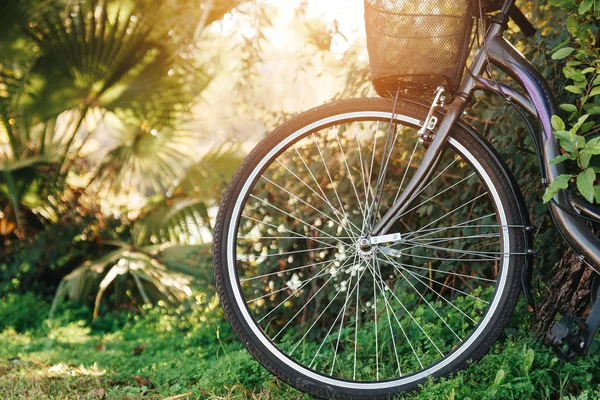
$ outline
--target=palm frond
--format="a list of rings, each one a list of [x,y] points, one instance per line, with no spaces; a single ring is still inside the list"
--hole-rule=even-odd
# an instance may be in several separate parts
[[[166,129],[162,131],[140,127],[131,126],[122,130],[122,137],[116,146],[105,155],[90,178],[90,193],[100,194],[104,198],[111,198],[114,206],[131,204],[134,199],[141,196],[146,198],[166,193],[185,172],[190,164],[190,160],[193,156],[192,148],[197,138],[185,132]]]
[[[81,103],[91,107],[100,107],[134,119],[136,123],[146,122],[153,127],[168,126],[185,112],[185,105],[191,102],[196,90],[205,86],[209,79],[203,72],[202,67],[179,56],[175,49],[169,45],[171,41],[167,31],[157,31],[157,26],[151,19],[120,2],[106,0],[70,1],[66,7],[56,1],[32,11],[27,27],[29,34],[39,49],[40,54],[31,70],[28,84],[32,87],[21,105],[28,107],[31,113],[42,120],[56,116],[66,109],[75,108]],[[194,81],[182,71],[194,70]]]
[[[162,196],[157,196],[144,207],[134,227],[133,234],[137,243],[154,243],[191,244],[203,243],[211,239],[211,224],[208,212],[208,208],[215,205],[220,190],[230,178],[241,161],[241,155],[236,145],[232,144],[214,146],[202,156],[202,158],[177,177],[176,184]]]
[[[93,261],[89,261],[78,267],[69,274],[63,278],[57,289],[50,313],[51,318],[56,309],[57,305],[66,298],[83,303],[93,294],[94,290],[98,288],[94,298],[94,308],[93,317],[97,318],[102,299],[108,288],[120,278],[127,280],[135,287],[144,303],[154,303],[160,300],[164,300],[172,302],[180,302],[191,295],[191,279],[189,274],[195,272],[191,269],[185,274],[169,268],[165,263],[158,258],[158,251],[150,251],[150,248],[133,248],[122,242],[119,248]],[[130,286],[126,284],[123,288]]]
[[[206,204],[199,198],[165,198],[159,203],[151,204],[144,209],[144,216],[136,222],[133,233],[138,243],[157,243],[194,244],[205,243],[211,236],[211,227]]]
[[[239,144],[228,142],[214,145],[198,160],[192,164],[180,178],[177,185],[173,190],[194,195],[206,200],[215,200],[214,195],[220,191],[229,180],[242,161],[243,157],[243,153],[240,149]]]

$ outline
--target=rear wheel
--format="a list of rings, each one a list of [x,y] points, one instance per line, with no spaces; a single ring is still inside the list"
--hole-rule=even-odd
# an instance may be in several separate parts
[[[383,398],[413,388],[431,376],[442,376],[465,366],[468,360],[480,358],[497,338],[511,316],[519,293],[518,279],[524,256],[522,223],[505,167],[481,139],[457,125],[448,141],[437,170],[394,225],[382,244],[370,240],[370,229],[389,208],[410,179],[424,152],[416,133],[427,109],[401,100],[392,114],[393,103],[385,99],[359,99],[334,103],[308,111],[279,127],[253,150],[236,173],[225,194],[219,212],[213,250],[217,287],[227,318],[246,347],[260,363],[284,381],[320,397]]]

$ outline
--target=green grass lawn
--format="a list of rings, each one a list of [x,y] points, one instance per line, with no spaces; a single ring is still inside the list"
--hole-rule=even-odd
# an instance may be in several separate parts
[[[175,310],[160,306],[145,307],[141,314],[128,311],[105,313],[93,324],[89,319],[89,309],[65,306],[56,318],[50,321],[44,319],[49,305],[34,296],[10,296],[0,306],[0,391],[2,399],[88,398],[93,399],[304,399],[310,398],[272,377],[246,352],[224,320],[217,300],[203,301],[200,295],[194,302]],[[427,384],[419,393],[408,394],[403,398],[436,399],[593,399],[600,398],[600,362],[598,352],[569,364],[562,364],[547,348],[527,335],[528,316],[520,312],[507,331],[507,337],[495,346],[490,354],[478,363],[449,379]]]

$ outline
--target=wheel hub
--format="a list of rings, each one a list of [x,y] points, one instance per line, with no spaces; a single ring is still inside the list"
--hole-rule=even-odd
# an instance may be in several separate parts
[[[370,240],[366,237],[362,237],[357,240],[356,245],[357,253],[364,259],[368,260],[372,259],[377,247],[372,245]]]

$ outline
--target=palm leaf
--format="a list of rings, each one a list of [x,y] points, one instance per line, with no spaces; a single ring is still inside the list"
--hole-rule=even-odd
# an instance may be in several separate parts
[[[210,221],[206,204],[201,199],[183,197],[185,198],[165,198],[160,202],[149,205],[144,210],[145,215],[136,222],[133,233],[138,243],[160,243],[191,244],[204,243],[206,237],[210,235]]]
[[[43,120],[56,116],[66,109],[75,108],[81,103],[91,107],[99,107],[118,113],[124,118],[132,118],[138,123],[145,122],[154,127],[170,125],[186,111],[184,106],[193,100],[194,91],[205,86],[209,79],[203,72],[202,67],[180,57],[170,45],[170,39],[167,31],[157,31],[157,25],[152,23],[151,19],[116,1],[102,0],[77,1],[68,2],[66,7],[56,1],[35,10],[31,14],[27,32],[36,43],[40,53],[30,73],[29,83],[36,90],[31,90],[21,105],[29,108],[31,114]],[[196,72],[193,83],[189,75],[183,75],[181,70]]]
[[[208,208],[216,203],[216,198],[241,161],[240,153],[236,145],[232,144],[214,146],[199,160],[176,178],[177,185],[170,188],[165,195],[156,197],[144,207],[134,227],[133,234],[137,243],[152,243],[195,244],[202,243],[209,239],[211,228]]]
[[[133,248],[126,244],[117,242],[117,249],[95,260],[86,262],[64,277],[57,289],[50,312],[51,318],[58,304],[66,298],[80,302],[86,301],[97,287],[97,291],[95,296],[93,318],[97,317],[102,299],[107,289],[121,277],[126,278],[130,276],[144,303],[161,301],[180,302],[191,295],[190,278],[189,273],[194,273],[192,269],[188,270],[186,274],[170,268],[162,261],[158,257],[159,252],[151,247],[141,248]]]
[[[186,132],[169,130],[160,131],[138,127],[130,127],[122,130],[123,134],[116,146],[105,155],[96,169],[91,175],[89,184],[91,195],[95,196],[99,194],[104,198],[111,199],[113,206],[132,204],[132,200],[141,196],[148,197],[166,193],[185,172],[189,166],[190,160],[193,156],[192,150],[196,138]]]

